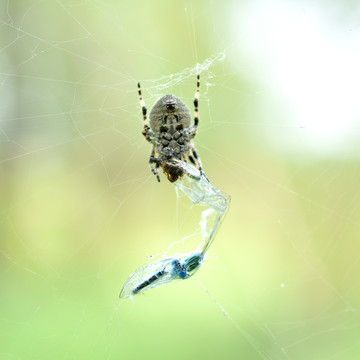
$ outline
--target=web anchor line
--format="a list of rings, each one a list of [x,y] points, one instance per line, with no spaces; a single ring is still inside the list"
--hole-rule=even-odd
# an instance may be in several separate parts
[[[183,161],[179,161],[169,160],[166,165],[177,168],[185,174],[174,183],[175,188],[188,197],[195,206],[200,206],[206,208],[201,212],[201,217],[199,222],[201,230],[201,240],[196,250],[192,252],[178,255],[179,256],[169,257],[148,263],[132,273],[124,285],[120,293],[120,298],[130,298],[137,294],[164,284],[180,280],[188,279],[194,275],[203,264],[207,253],[215,237],[217,231],[230,204],[230,196],[213,187],[205,175],[193,166]]]

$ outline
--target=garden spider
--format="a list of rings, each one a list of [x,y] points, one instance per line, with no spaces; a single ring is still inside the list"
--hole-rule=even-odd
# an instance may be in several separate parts
[[[147,115],[147,110],[142,95],[140,84],[138,82],[138,93],[143,116],[144,126],[142,133],[147,141],[153,145],[149,161],[151,171],[157,178],[160,183],[160,179],[158,170],[160,166],[170,182],[174,182],[185,174],[186,170],[182,167],[180,162],[190,160],[200,172],[201,176],[203,174],[201,161],[192,140],[196,136],[199,120],[198,103],[200,92],[200,75],[197,75],[197,84],[194,102],[194,124],[190,126],[191,116],[189,109],[183,101],[171,94],[166,95],[160,98],[151,109],[148,122]]]

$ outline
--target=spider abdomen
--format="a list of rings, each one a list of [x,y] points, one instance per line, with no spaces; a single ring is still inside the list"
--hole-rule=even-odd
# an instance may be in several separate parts
[[[172,94],[168,94],[160,98],[155,104],[151,110],[149,122],[151,130],[155,132],[166,131],[168,132],[172,130],[175,132],[176,127],[180,125],[182,128],[186,128],[190,126],[191,116],[190,111],[186,104],[181,100]]]
[[[159,144],[157,148],[158,154],[159,152],[160,157],[168,158],[173,157],[180,159],[182,155],[185,155],[188,151],[189,148],[187,144],[183,144],[178,141],[173,139],[169,141],[163,139],[159,141]]]
[[[149,115],[149,121],[147,118],[147,110],[142,96],[140,84],[138,82],[138,93],[144,121],[144,127],[142,133],[147,141],[149,141],[153,146],[149,161],[150,167],[153,174],[156,175],[158,181],[160,181],[158,170],[160,166],[171,182],[173,182],[182,177],[184,173],[176,164],[178,160],[189,161],[196,166],[198,170],[202,173],[202,169],[201,162],[194,145],[192,141],[197,133],[197,127],[199,122],[198,103],[200,87],[200,76],[197,74],[197,84],[194,102],[194,123],[191,125],[191,117],[190,110],[182,100],[171,94],[166,95],[157,100],[155,104],[152,108]]]

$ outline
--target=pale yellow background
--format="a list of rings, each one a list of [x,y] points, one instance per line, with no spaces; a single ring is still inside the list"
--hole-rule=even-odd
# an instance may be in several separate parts
[[[359,286],[360,179],[359,154],[360,13],[358,1],[98,1],[70,0],[64,1],[0,1],[0,359],[356,359],[360,357]],[[170,92],[182,98],[192,110],[196,69],[201,69],[200,123],[196,143],[205,170],[213,185],[232,196],[232,204],[203,266],[193,279],[163,286],[118,304],[118,294],[129,275],[153,256],[166,250],[170,244],[195,231],[197,219],[190,208],[183,212],[172,185],[163,177],[159,185],[147,166],[151,147],[141,136],[142,122],[136,89],[139,80],[149,109],[159,96]]]

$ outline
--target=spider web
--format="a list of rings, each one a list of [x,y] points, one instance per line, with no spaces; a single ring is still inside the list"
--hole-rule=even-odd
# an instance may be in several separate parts
[[[0,359],[116,359],[120,358],[229,359],[359,359],[359,218],[359,109],[360,11],[357,2],[311,2],[255,1],[250,3],[205,1],[154,2],[5,0],[0,3],[0,279]],[[159,185],[147,166],[151,148],[141,135],[142,121],[136,86],[139,80],[149,110],[159,96],[172,92],[192,108],[197,72],[201,72],[200,123],[195,142],[210,184],[232,196],[232,205],[199,271],[191,279],[160,287],[126,301],[118,301],[119,292],[130,274],[145,263],[196,249],[204,224],[199,223],[202,210],[195,206],[162,176]]]

